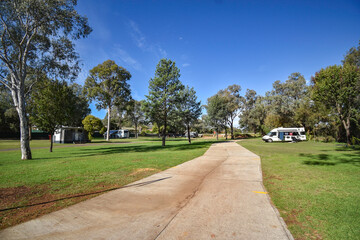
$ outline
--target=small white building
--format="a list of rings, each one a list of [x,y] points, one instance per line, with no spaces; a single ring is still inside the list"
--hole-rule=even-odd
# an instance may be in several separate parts
[[[89,142],[88,138],[87,133],[83,128],[79,127],[72,127],[62,126],[56,130],[53,136],[53,142],[56,143],[84,143]]]

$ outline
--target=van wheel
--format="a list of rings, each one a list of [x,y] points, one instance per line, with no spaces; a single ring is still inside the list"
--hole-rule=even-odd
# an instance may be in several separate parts
[[[268,139],[269,144],[270,143],[274,141],[272,139]]]

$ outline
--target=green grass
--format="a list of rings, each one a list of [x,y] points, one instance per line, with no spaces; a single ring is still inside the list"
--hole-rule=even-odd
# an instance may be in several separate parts
[[[360,239],[360,149],[345,148],[343,144],[313,142],[309,141],[297,143],[265,143],[258,139],[240,141],[240,144],[261,157],[264,180],[264,184],[273,202],[286,222],[295,239]]]
[[[136,138],[118,139],[111,139],[108,143],[105,139],[101,138],[94,138],[90,144],[111,143],[120,143],[124,142],[126,143],[130,142],[149,141],[157,141],[161,138],[153,137],[140,137]],[[18,140],[0,140],[0,150],[3,150],[20,148],[20,141]],[[50,147],[50,141],[48,140],[31,140],[29,145],[33,148],[44,147]],[[70,145],[72,144],[60,144],[54,143],[54,148],[58,147],[57,146],[61,147],[65,147]],[[184,140],[184,138],[181,139]]]
[[[176,140],[166,141],[167,147],[161,147],[161,142],[153,141],[125,144],[90,144],[82,146],[54,148],[54,152],[50,153],[48,149],[32,149],[33,160],[20,160],[20,151],[0,151],[0,209],[40,202],[78,194],[89,193],[115,187],[120,187],[132,182],[174,166],[202,155],[212,143],[212,141],[196,140],[190,145],[184,140]],[[0,212],[1,227],[6,227],[40,215],[34,212],[28,212],[19,210]],[[63,201],[56,204],[55,208],[42,211],[41,214],[75,203],[74,201]],[[0,146],[4,144],[0,141]]]

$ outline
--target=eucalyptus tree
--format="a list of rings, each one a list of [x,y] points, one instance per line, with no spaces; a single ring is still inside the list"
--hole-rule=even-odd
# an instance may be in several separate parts
[[[22,159],[31,159],[32,157],[29,143],[28,124],[26,110],[26,103],[25,96],[31,92],[33,84],[38,80],[36,73],[41,72],[45,72],[49,75],[55,75],[62,78],[75,77],[79,69],[78,64],[78,56],[75,51],[74,45],[71,40],[75,40],[87,36],[91,31],[86,18],[78,14],[75,8],[77,1],[49,0],[30,0],[26,1],[18,0],[3,0],[0,4],[0,42],[0,82],[10,90],[15,107],[19,116],[20,124],[20,136]]]
[[[149,84],[149,95],[146,96],[146,100],[144,104],[144,108],[146,112],[146,115],[152,123],[157,123],[159,129],[162,129],[162,146],[166,146],[165,145],[168,123],[172,116],[177,116],[173,114],[176,110],[176,103],[180,101],[180,96],[179,92],[184,89],[184,87],[179,79],[180,75],[180,70],[176,67],[175,62],[165,59],[161,59],[157,65],[154,78],[150,79]]]
[[[137,139],[138,135],[138,127],[140,124],[144,124],[146,121],[145,116],[145,112],[144,112],[142,107],[144,103],[144,100],[139,101],[135,100],[131,100],[127,106],[126,109],[126,117],[134,124],[135,128],[135,136]]]
[[[187,130],[188,140],[189,144],[191,144],[190,130],[190,126],[197,121],[201,114],[201,101],[197,101],[196,91],[195,91],[193,87],[191,88],[190,89],[187,85],[184,90],[180,92],[180,100],[177,105],[178,111],[181,118],[181,119],[185,125]]]
[[[107,109],[107,114],[108,118],[107,125],[107,141],[109,141],[110,134],[109,133],[110,129],[111,115],[111,108],[115,105],[122,105],[130,100],[131,94],[130,86],[127,81],[131,79],[131,75],[125,68],[118,66],[113,60],[108,60],[91,69],[89,75],[85,81],[84,90],[85,95],[91,100],[95,100],[97,109]]]
[[[226,133],[226,125],[229,124],[230,127],[231,139],[235,139],[234,138],[233,124],[235,119],[238,115],[241,107],[243,97],[241,96],[240,95],[241,87],[238,85],[234,84],[229,86],[225,89],[218,92],[219,95],[225,99],[226,105],[226,109],[227,113],[224,120],[225,129]],[[225,134],[227,138],[227,134],[225,133]]]
[[[215,95],[207,99],[207,105],[205,105],[205,107],[207,111],[207,115],[205,118],[205,122],[216,131],[216,136],[218,141],[218,134],[221,129],[224,128],[224,119],[226,118],[227,114],[226,103],[226,99],[217,94],[215,94]]]
[[[321,102],[336,113],[346,132],[346,138],[347,144],[351,144],[350,136],[351,122],[351,117],[358,116],[359,108],[358,100],[360,89],[360,70],[356,65],[344,64],[344,66],[336,65],[325,68],[316,73],[312,80],[312,98],[317,101]]]
[[[299,73],[292,73],[284,83],[282,83],[278,80],[273,83],[273,90],[265,94],[267,98],[269,106],[269,115],[266,117],[276,119],[277,124],[284,126],[291,126],[295,124],[294,120],[294,116],[296,111],[300,106],[301,102],[305,96],[309,95],[309,88],[306,83],[304,76]]]
[[[258,130],[258,126],[256,116],[255,118],[253,109],[255,108],[255,104],[259,96],[257,95],[256,91],[249,89],[247,89],[247,90],[243,99],[242,98],[242,103],[241,112],[239,115],[239,125],[247,130],[255,132],[254,133]]]

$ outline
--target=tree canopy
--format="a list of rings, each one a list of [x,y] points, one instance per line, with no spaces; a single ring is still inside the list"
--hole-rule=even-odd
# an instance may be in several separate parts
[[[154,78],[150,79],[149,84],[149,93],[146,97],[145,107],[146,113],[147,118],[153,123],[157,123],[158,127],[162,127],[162,146],[165,146],[166,136],[168,124],[169,120],[171,120],[172,116],[177,116],[173,114],[176,109],[176,104],[180,101],[180,97],[179,93],[184,87],[180,81],[180,70],[176,67],[175,62],[165,59],[161,59],[157,65]]]
[[[48,132],[52,137],[56,129],[63,125],[71,125],[76,117],[84,118],[89,111],[89,109],[78,109],[77,106],[79,101],[83,101],[80,97],[76,96],[73,89],[64,81],[44,79],[40,87],[33,91],[29,102],[30,108],[30,118],[32,123],[41,130]],[[51,136],[50,152],[52,152],[52,146],[53,140]],[[85,116],[78,116],[82,112]]]
[[[180,93],[180,100],[177,105],[178,112],[179,118],[180,116],[180,121],[184,123],[187,129],[187,134],[189,143],[191,143],[190,132],[190,128],[191,124],[195,123],[198,118],[200,117],[201,113],[201,101],[197,101],[196,91],[188,86],[186,86]]]
[[[87,36],[91,31],[86,18],[78,14],[75,8],[77,1],[47,0],[30,0],[26,1],[18,0],[3,0],[0,4],[0,34],[1,38],[0,49],[0,82],[10,90],[13,102],[19,116],[21,137],[20,139],[21,145],[22,159],[32,159],[29,143],[25,96],[32,91],[32,87],[39,79],[39,75],[45,73],[51,77],[58,77],[63,79],[75,77],[79,71],[78,56],[75,51],[74,45],[71,41]]]
[[[355,116],[359,109],[358,101],[360,89],[360,69],[354,65],[346,64],[344,66],[336,65],[325,68],[316,73],[312,80],[313,86],[312,97],[316,100],[323,103],[328,107],[334,110],[338,115],[340,121],[345,127],[347,143],[351,145],[350,136],[350,129],[351,117]]]
[[[108,60],[91,69],[89,75],[85,81],[84,90],[85,95],[91,100],[95,100],[97,109],[107,109],[108,113],[107,135],[107,139],[109,142],[109,137],[111,114],[111,110],[112,106],[117,105],[122,105],[127,102],[131,99],[131,93],[130,86],[128,83],[132,75],[124,68],[119,66],[112,60]]]

